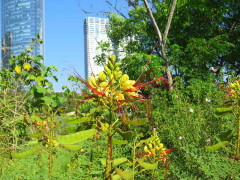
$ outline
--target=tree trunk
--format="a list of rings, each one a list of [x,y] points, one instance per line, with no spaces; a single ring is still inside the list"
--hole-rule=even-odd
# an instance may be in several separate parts
[[[144,3],[148,13],[152,22],[158,38],[159,43],[161,47],[161,54],[164,61],[165,61],[166,69],[168,84],[168,89],[169,91],[173,90],[173,80],[171,71],[169,62],[167,57],[166,50],[166,44],[167,38],[171,23],[175,9],[177,1],[178,0],[173,0],[172,7],[171,5],[171,10],[169,15],[167,24],[165,30],[163,38],[161,33],[160,29],[159,29],[155,19],[149,6],[147,0],[143,0]]]

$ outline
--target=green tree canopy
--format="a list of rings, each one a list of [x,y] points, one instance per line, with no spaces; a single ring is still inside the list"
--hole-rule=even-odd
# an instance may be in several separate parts
[[[176,8],[167,41],[167,56],[173,71],[173,75],[178,75],[187,79],[194,76],[205,78],[210,73],[209,68],[214,67],[218,70],[217,75],[222,69],[226,74],[234,70],[236,74],[240,74],[240,59],[239,55],[240,49],[240,2],[233,0],[199,0],[195,1],[179,0]],[[141,1],[129,1],[129,5],[133,7],[129,12],[129,16],[127,19],[112,13],[110,17],[110,24],[108,30],[109,38],[116,44],[126,44],[124,51],[128,54],[124,65],[127,69],[127,62],[131,64],[135,62],[136,66],[134,72],[138,66],[140,70],[145,59],[140,59],[134,58],[135,55],[139,56],[139,53],[148,54],[153,54],[161,58],[160,46],[156,45],[158,41],[155,31],[145,7]],[[151,9],[161,32],[164,32],[171,6],[172,0],[155,0],[150,3]],[[131,71],[130,67],[127,71]]]

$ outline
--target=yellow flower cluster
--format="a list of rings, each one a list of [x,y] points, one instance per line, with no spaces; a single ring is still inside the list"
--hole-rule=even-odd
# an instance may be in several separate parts
[[[28,72],[31,68],[31,64],[29,63],[24,63],[23,68],[27,70]]]
[[[239,99],[240,93],[240,80],[236,80],[235,82],[229,84],[230,89],[231,89],[230,93],[234,96],[237,96]]]
[[[28,72],[31,68],[31,64],[29,63],[24,63],[23,65],[23,69],[27,70]],[[15,72],[19,74],[20,72],[21,74],[22,68],[20,66],[15,66]]]
[[[164,146],[160,141],[159,137],[157,135],[156,131],[152,132],[154,133],[154,139],[148,143],[148,144],[144,146],[144,152],[149,154],[146,156],[158,156],[159,159],[163,158],[162,157],[167,155],[166,151],[165,153],[166,149],[165,150]]]
[[[104,71],[99,73],[98,72],[98,77],[92,76],[89,78],[88,82],[89,84],[92,88],[98,90],[96,91],[102,93],[106,96],[109,97],[113,97],[113,99],[118,100],[124,100],[128,98],[134,97],[138,97],[139,96],[137,93],[138,89],[134,86],[136,82],[133,80],[129,80],[129,76],[127,74],[123,74],[121,70],[120,71],[119,63],[115,62],[117,60],[116,59],[115,55],[110,55],[109,58],[108,62],[106,66],[104,66]]]
[[[19,73],[17,74],[21,73],[21,67],[20,66],[16,66],[15,69],[16,73]]]

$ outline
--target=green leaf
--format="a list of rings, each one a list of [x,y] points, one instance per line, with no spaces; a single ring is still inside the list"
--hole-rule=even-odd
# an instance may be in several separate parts
[[[71,118],[67,118],[64,120],[68,123],[80,123],[92,121],[96,120],[92,117],[69,117]]]
[[[37,61],[41,61],[43,58],[43,57],[39,55],[40,56],[35,56],[34,55],[33,60]]]
[[[11,156],[16,159],[19,159],[30,156],[31,155],[36,152],[41,150],[41,148],[39,147],[35,147],[37,148],[34,148],[30,150],[24,152],[18,153],[11,153]]]
[[[116,170],[117,174],[121,176],[123,179],[128,180],[133,179],[134,175],[134,171],[129,170],[131,171],[122,171],[121,169],[117,168]]]
[[[114,159],[113,162],[113,166],[117,166],[124,163],[128,162],[130,161],[126,158],[116,158],[118,159]],[[105,158],[101,158],[100,161],[101,163],[105,168],[106,164],[106,159]]]
[[[29,134],[29,137],[36,138],[38,138],[43,135],[40,133],[37,134]]]
[[[114,159],[113,162],[113,166],[117,166],[126,162],[128,162],[128,159],[126,158],[116,158],[118,159]]]
[[[68,113],[64,114],[66,113],[61,113],[61,116],[71,116],[75,115],[75,111],[73,111]]]
[[[221,148],[226,146],[229,142],[227,141],[224,141],[220,142],[214,145],[210,146],[205,146],[205,149],[208,151],[215,151]]]
[[[63,135],[57,135],[56,137],[57,141],[61,144],[73,144],[78,143],[87,139],[97,133],[97,130],[95,129],[90,129],[88,130],[82,131],[75,133],[67,135],[61,136]]]
[[[124,140],[112,139],[112,143],[115,144],[128,144],[128,141],[126,140]]]
[[[145,162],[144,161],[143,159],[138,159],[137,161],[142,168],[143,166],[143,168],[148,170],[151,169],[152,170],[157,168],[158,164],[158,162],[157,162],[153,164]]]
[[[155,137],[153,136],[150,137],[144,140],[141,140],[138,144],[138,146],[140,146],[145,143],[145,144],[149,142],[154,140]]]
[[[62,144],[63,147],[69,150],[76,151],[80,150],[82,147],[81,143],[80,145],[78,145],[66,144]]]
[[[216,108],[217,113],[219,114],[223,114],[227,113],[232,112],[233,108],[231,107],[227,107],[229,108]]]
[[[59,112],[61,112],[67,109],[64,107],[60,107],[62,108],[57,108],[58,113]]]
[[[66,102],[67,100],[67,98],[63,97],[58,97],[59,102],[62,103]]]
[[[26,79],[31,80],[35,80],[36,78],[37,77],[33,75],[30,75],[26,77],[28,78]]]
[[[141,118],[143,119],[131,120],[133,121],[129,120],[126,120],[123,122],[130,125],[139,126],[143,125],[147,123],[147,118]]]
[[[112,180],[120,180],[121,179],[121,175],[120,177],[117,173],[115,176],[114,174],[112,178],[114,179]]]
[[[233,132],[232,130],[227,130],[229,131],[223,132],[217,137],[222,141],[229,141],[234,137]]]
[[[123,132],[121,129],[117,128],[116,131],[122,136],[124,140],[131,140],[133,138],[134,134],[134,132],[132,131]]]
[[[48,96],[45,96],[40,99],[43,100],[46,104],[53,105],[51,106],[55,107],[57,106],[57,102],[56,104],[55,100]]]
[[[36,91],[39,93],[43,93],[43,94],[47,92],[47,89],[44,88],[39,86],[36,86]]]
[[[41,121],[41,119],[38,115],[34,114],[31,116],[31,120],[34,121]]]
[[[30,145],[34,145],[38,144],[38,140],[34,140],[32,141],[28,141],[27,144]]]

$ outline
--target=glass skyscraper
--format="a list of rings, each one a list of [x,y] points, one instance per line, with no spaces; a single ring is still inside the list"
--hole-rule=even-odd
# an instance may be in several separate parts
[[[30,43],[32,39],[37,37],[37,34],[39,34],[41,39],[44,39],[44,0],[1,0],[1,27],[2,49],[2,67],[8,68],[9,66],[8,60],[13,56],[11,55],[17,55],[24,51],[25,49]],[[42,44],[35,49],[32,55],[44,55],[44,45]]]

